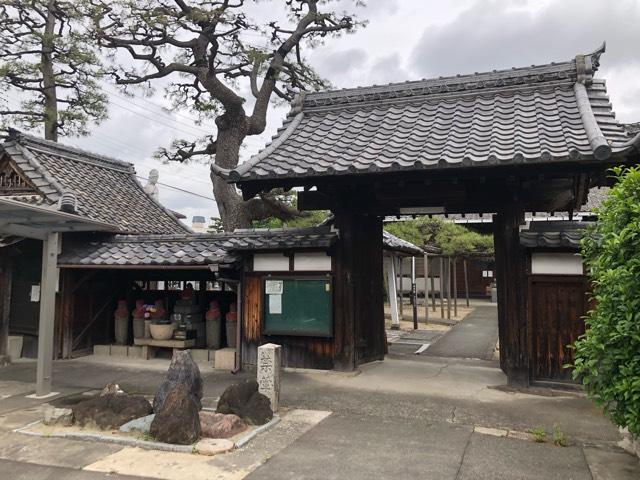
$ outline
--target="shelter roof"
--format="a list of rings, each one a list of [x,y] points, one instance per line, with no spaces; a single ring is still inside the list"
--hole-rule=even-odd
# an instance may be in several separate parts
[[[297,97],[281,129],[266,148],[232,171],[224,171],[214,166],[214,170],[241,184],[260,180],[315,179],[328,176],[363,174],[392,171],[430,171],[451,168],[491,167],[518,164],[539,164],[577,162],[605,162],[614,157],[621,158],[630,150],[640,150],[640,135],[617,122],[608,98],[604,80],[593,78],[605,45],[596,51],[564,62],[392,84],[304,94]]]
[[[100,241],[79,244],[65,249],[59,259],[59,266],[100,267],[112,266],[121,267],[186,267],[207,266],[213,264],[231,264],[238,259],[233,252],[319,248],[328,248],[337,238],[337,234],[326,227],[315,227],[306,229],[261,229],[237,230],[233,233],[205,234],[194,233],[177,235],[115,235]]]
[[[425,250],[419,247],[384,230],[383,231],[383,249],[389,251],[405,254],[412,256],[422,256],[425,252]]]
[[[31,191],[9,196],[13,199],[37,205],[52,205],[58,202],[64,192],[72,192],[78,200],[77,211],[80,216],[114,225],[117,231],[129,233],[185,233],[191,231],[179,222],[175,216],[145,192],[138,181],[132,164],[35,137],[13,130],[8,138],[0,147],[0,157],[5,156],[28,185]]]

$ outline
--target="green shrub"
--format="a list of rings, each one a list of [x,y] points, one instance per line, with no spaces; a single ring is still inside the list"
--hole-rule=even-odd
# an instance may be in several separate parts
[[[625,169],[617,168],[614,172],[619,181],[597,212],[599,218],[596,226],[589,230],[582,242],[582,253],[593,287],[594,308],[588,314],[586,320],[588,329],[575,344],[574,378],[581,379],[589,395],[617,425],[628,428],[633,435],[640,436],[640,168]]]

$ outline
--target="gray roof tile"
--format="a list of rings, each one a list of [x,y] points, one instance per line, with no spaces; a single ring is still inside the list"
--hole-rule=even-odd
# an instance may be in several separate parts
[[[135,177],[135,171],[131,164],[13,131],[9,138],[0,148],[0,153],[5,152],[41,194],[41,201],[48,204],[56,203],[64,191],[74,192],[78,201],[78,213],[83,216],[117,226],[121,232],[134,233],[168,233],[172,234],[191,232],[188,228],[180,223],[173,214],[144,192],[143,188]]]
[[[617,122],[607,95],[604,81],[592,78],[598,66],[601,51],[566,62],[469,75],[307,94],[299,97],[292,103],[292,109],[279,132],[265,149],[229,173],[230,180],[242,183],[254,180],[317,176],[455,167],[487,166],[524,162],[572,161],[603,156],[596,153],[595,146],[616,152],[626,151],[630,141],[629,130]],[[594,137],[584,125],[591,123],[599,127],[604,139],[592,144]]]

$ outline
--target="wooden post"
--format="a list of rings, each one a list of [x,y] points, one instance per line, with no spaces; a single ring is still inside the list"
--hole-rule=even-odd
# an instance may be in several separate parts
[[[399,255],[398,259],[399,263],[399,303],[399,313],[401,320],[404,320],[403,307],[403,298],[404,300],[403,293],[404,292],[403,285],[404,276],[403,269],[403,257]]]
[[[417,298],[416,275],[416,269],[415,258],[413,255],[411,258],[411,298],[412,306],[413,322],[414,330],[418,330]]]
[[[399,329],[400,323],[399,324],[397,297],[396,282],[395,263],[395,259],[392,254],[388,259],[388,263],[389,265],[387,270],[388,290],[388,296],[390,304],[391,312],[391,328],[395,330],[395,329]]]
[[[445,318],[444,313],[444,291],[443,291],[445,283],[444,280],[445,276],[444,267],[444,260],[442,256],[440,256],[439,259],[440,272],[439,281],[440,304],[440,310],[442,320]]]
[[[429,318],[429,264],[428,253],[424,253],[424,296],[425,318],[425,323],[428,324]]]
[[[0,292],[0,355],[8,355],[8,340],[10,316],[11,295],[12,287],[12,268],[10,259],[8,257],[2,264],[0,272],[0,284],[3,288]]]
[[[431,274],[430,283],[431,287],[432,301],[432,311],[436,313],[436,302],[435,283],[435,278],[433,274]]]
[[[457,308],[457,300],[458,296],[457,285],[457,257],[453,257],[453,291],[454,313],[454,317],[458,317]]]
[[[501,367],[507,375],[509,384],[514,385],[529,385],[529,353],[527,335],[527,303],[526,260],[525,249],[519,244],[519,227],[524,221],[524,210],[518,205],[509,205],[494,216],[494,234],[496,265],[496,275],[498,299],[498,312]]]
[[[465,292],[466,304],[467,308],[470,306],[469,295],[468,270],[467,267],[467,259],[463,258],[464,279],[465,285]]]
[[[48,233],[43,243],[42,272],[40,288],[40,303],[38,349],[36,380],[36,396],[41,397],[51,394],[52,378],[52,368],[54,333],[55,309],[55,301],[57,278],[57,261],[59,237],[58,233]]]
[[[446,267],[446,283],[447,305],[447,319],[451,319],[451,258],[447,256]]]

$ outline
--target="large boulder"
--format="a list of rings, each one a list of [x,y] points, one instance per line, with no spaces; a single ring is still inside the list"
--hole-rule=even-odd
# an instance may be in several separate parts
[[[176,351],[173,356],[169,369],[167,373],[167,378],[161,385],[154,396],[153,407],[154,412],[158,413],[161,409],[170,391],[180,384],[184,385],[188,390],[199,410],[201,409],[201,401],[203,394],[203,384],[201,375],[198,366],[193,360],[190,351],[186,350],[184,351]]]
[[[76,424],[83,426],[96,426],[101,429],[117,429],[122,425],[134,419],[148,415],[152,413],[152,408],[150,403],[142,396],[123,394],[108,394],[95,397],[78,403],[72,407],[73,415]]]
[[[218,402],[216,412],[224,414],[234,414],[240,417],[248,423],[255,425],[261,425],[270,421],[273,417],[273,412],[268,397],[258,392],[258,383],[254,380],[246,380],[248,381],[232,385],[224,391]]]
[[[199,413],[199,407],[195,402],[192,394],[185,384],[177,384],[167,395],[160,410],[156,414],[151,424],[150,433],[156,440],[167,443],[187,445],[192,444],[197,441],[201,433]]]
[[[247,427],[244,421],[239,416],[232,414],[226,414],[206,412],[201,411],[199,415],[202,434],[203,437],[212,438],[229,438],[244,431]]]

